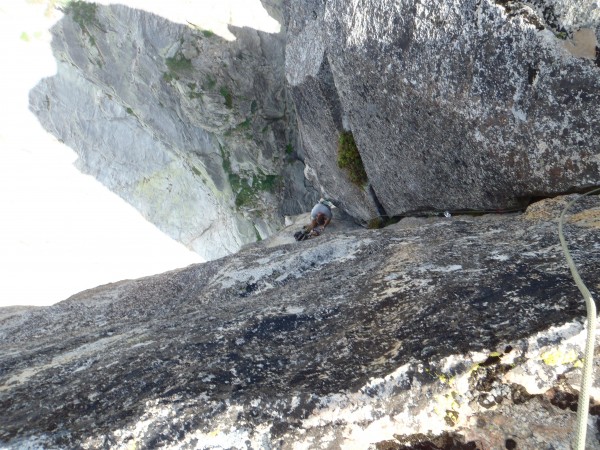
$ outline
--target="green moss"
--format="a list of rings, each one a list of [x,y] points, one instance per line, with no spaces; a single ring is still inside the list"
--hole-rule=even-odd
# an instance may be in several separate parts
[[[236,195],[235,204],[237,208],[248,205],[252,203],[255,197],[254,193],[252,189],[248,184],[246,180],[242,180],[241,184],[241,188]]]
[[[255,176],[253,180],[253,186],[256,186],[256,189],[263,191],[274,193],[280,185],[281,177],[277,175],[266,175],[260,174],[259,176]]]
[[[221,146],[220,150],[222,158],[222,166],[224,171],[228,178],[229,183],[235,196],[235,205],[239,208],[245,206],[255,205],[258,201],[260,197],[260,192],[274,192],[279,188],[281,181],[281,177],[277,175],[266,175],[259,170],[259,173],[251,175],[247,174],[238,174],[233,172],[229,155]]]
[[[220,151],[222,159],[222,166],[226,174],[230,174],[232,173],[230,160],[228,155],[225,151],[221,145],[220,147]]]
[[[285,150],[286,154],[291,155],[294,151],[294,149],[291,143],[288,143],[286,146]]]
[[[228,90],[226,86],[221,86],[221,87],[219,91],[220,93],[223,97],[225,101],[225,106],[230,109],[233,107],[233,97],[230,91]]]
[[[216,35],[215,34],[215,33],[210,30],[202,30],[202,33],[205,37],[210,38]]]
[[[95,3],[90,3],[83,1],[71,1],[65,8],[65,13],[71,16],[74,22],[78,24],[82,30],[87,31],[87,27],[90,26],[97,25],[97,20],[96,16],[97,6]]]
[[[256,100],[252,100],[251,105],[251,113],[254,114],[257,110],[257,104]]]
[[[377,218],[370,219],[367,223],[367,228],[370,229],[378,229],[383,228],[383,219],[379,217],[375,217]]]
[[[255,232],[256,237],[256,241],[258,242],[262,241],[262,238],[258,230],[255,225],[253,225]]]
[[[165,62],[170,71],[176,73],[192,69],[192,64],[191,60],[183,56],[183,55],[179,53],[173,57],[166,58]]]
[[[178,80],[179,78],[180,77],[176,74],[171,72],[165,72],[163,75],[163,80],[167,82],[167,83],[171,83],[174,80]]]
[[[128,114],[133,115],[134,115],[134,113],[132,109],[133,108],[127,107],[126,110]]]
[[[247,118],[236,127],[239,129],[249,129],[251,124],[251,122],[250,118]]]
[[[166,58],[165,62],[170,71],[163,73],[163,80],[167,82],[167,83],[171,83],[175,80],[179,80],[180,78],[179,74],[183,71],[190,70],[192,67],[191,61],[180,54],[179,54],[174,57],[170,58]]]
[[[210,188],[212,190],[216,189],[215,188],[214,184],[209,181],[205,176],[202,171],[195,166],[191,166],[192,172],[201,180],[203,184]]]
[[[205,85],[205,89],[209,90],[213,89],[216,85],[216,81],[212,76],[208,75],[206,79]]]
[[[568,36],[566,32],[559,32],[555,33],[555,35],[558,39],[565,40],[566,40]]]
[[[367,222],[367,229],[381,229],[399,222],[401,219],[401,217],[388,217],[382,216],[384,217],[377,217],[372,219]]]
[[[338,142],[338,166],[341,168],[346,170],[351,181],[355,184],[360,187],[364,186],[369,181],[359,152],[356,145],[355,141],[351,132],[345,131],[340,134]]]

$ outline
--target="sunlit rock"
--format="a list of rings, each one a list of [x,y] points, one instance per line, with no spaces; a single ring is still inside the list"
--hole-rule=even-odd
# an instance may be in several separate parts
[[[395,448],[427,441],[445,449],[462,442],[465,448],[505,448],[515,442],[518,448],[568,448],[573,438],[584,334],[584,305],[566,267],[557,237],[557,219],[566,198],[536,203],[523,215],[406,219],[380,230],[355,230],[338,215],[322,237],[297,243],[291,236],[303,218],[276,237],[280,246],[262,242],[225,258],[152,277],[113,284],[86,291],[56,305],[31,311],[10,310],[0,316],[0,445],[7,449],[32,447],[199,448]],[[567,218],[566,235],[584,281],[594,288],[600,263],[597,235],[600,227],[597,197],[581,201]],[[596,369],[587,448],[600,448],[594,420],[598,412],[598,374]]]

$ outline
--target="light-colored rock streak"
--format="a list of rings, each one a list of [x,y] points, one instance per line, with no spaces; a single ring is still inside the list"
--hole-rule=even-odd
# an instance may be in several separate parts
[[[120,334],[100,339],[94,342],[82,345],[74,349],[56,356],[48,363],[36,366],[29,367],[18,373],[13,375],[0,385],[0,392],[16,388],[14,387],[25,383],[30,379],[38,374],[50,369],[54,369],[84,358],[93,358],[110,347],[116,342],[124,340],[135,333],[139,335],[139,329],[138,331],[125,334]],[[72,371],[75,372],[86,369],[85,363]]]

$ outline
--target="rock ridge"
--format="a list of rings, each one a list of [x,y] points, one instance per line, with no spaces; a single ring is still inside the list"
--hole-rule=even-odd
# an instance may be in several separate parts
[[[584,307],[563,260],[557,236],[557,216],[571,196],[533,203],[524,214],[440,218],[406,219],[381,230],[338,230],[308,241],[275,246],[259,243],[221,259],[143,279],[120,282],[86,291],[54,306],[0,315],[0,441],[4,448],[41,447],[182,448],[401,448],[407,442],[459,442],[484,448],[501,448],[511,439],[521,448],[568,448],[573,435],[583,332]],[[595,290],[600,260],[597,236],[600,227],[598,197],[581,199],[567,219],[566,238],[584,280]],[[590,421],[587,448],[600,448],[598,432]]]

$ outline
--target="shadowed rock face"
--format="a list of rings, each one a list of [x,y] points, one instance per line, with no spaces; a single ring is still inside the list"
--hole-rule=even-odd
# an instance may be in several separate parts
[[[57,74],[40,82],[30,93],[30,106],[44,127],[77,152],[79,170],[92,175],[139,210],[145,218],[167,234],[208,259],[232,253],[258,237],[265,237],[281,227],[283,214],[297,214],[310,208],[318,195],[304,180],[302,163],[287,153],[285,149],[297,147],[293,114],[288,105],[284,74],[284,33],[271,34],[247,28],[230,27],[237,40],[229,42],[209,31],[173,23],[153,14],[119,5],[105,6],[88,6],[85,18],[73,19],[75,13],[69,12],[52,29],[52,47],[57,63]],[[269,8],[272,14],[280,14],[280,4],[273,1]]]
[[[532,4],[508,1],[383,1],[349,2],[336,0],[325,2],[291,2],[286,51],[286,75],[298,107],[300,130],[304,133],[308,164],[324,191],[340,185],[326,161],[336,159],[335,134],[343,128],[352,130],[375,195],[390,216],[414,211],[435,210],[509,208],[521,206],[522,199],[565,192],[599,183],[600,68],[596,54],[600,32],[600,10],[596,3],[541,0]],[[353,205],[356,216],[368,220],[369,210],[356,211],[355,190],[345,188],[339,196]]]
[[[89,23],[77,23],[68,15],[53,28],[53,48],[57,61],[58,75],[42,81],[31,93],[31,108],[47,129],[78,152],[81,171],[91,174],[136,207],[149,220],[171,236],[209,259],[234,252],[246,244],[269,235],[281,227],[281,215],[305,212],[320,195],[334,199],[338,205],[362,223],[381,215],[404,215],[415,211],[520,208],[531,198],[576,191],[599,183],[600,69],[597,56],[600,10],[593,1],[537,0],[530,4],[502,1],[348,2],[338,1],[263,2],[270,15],[283,23],[279,34],[230,27],[237,39],[231,43],[196,27],[174,24],[151,14],[121,6],[97,6]],[[367,187],[356,187],[337,165],[337,139],[342,130],[352,130],[370,181]]]
[[[574,414],[569,408],[575,398],[582,331],[583,303],[570,277],[559,248],[556,219],[566,199],[536,202],[524,215],[407,219],[382,230],[330,231],[317,239],[274,247],[262,243],[223,259],[139,280],[121,282],[87,291],[51,307],[27,311],[9,311],[0,317],[0,441],[5,448],[20,448],[27,444],[64,447],[154,448],[161,445],[182,448],[332,448],[351,444],[364,448],[381,441],[395,449],[409,442],[433,440],[502,448],[508,438],[524,448],[565,448],[572,437]],[[600,267],[598,198],[585,199],[574,209],[566,229],[571,251],[591,289],[597,288],[597,274]],[[590,448],[600,448],[594,430],[590,429]]]

